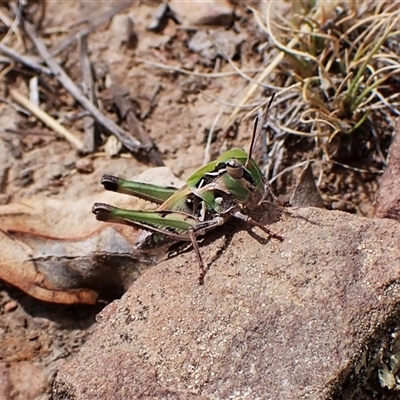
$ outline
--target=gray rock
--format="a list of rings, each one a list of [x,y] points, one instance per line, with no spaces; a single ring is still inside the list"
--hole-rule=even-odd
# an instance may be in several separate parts
[[[392,220],[366,219],[340,212],[308,208],[292,209],[269,226],[272,230],[285,236],[284,242],[266,239],[259,231],[250,232],[235,221],[212,234],[201,251],[210,266],[203,287],[197,284],[198,271],[194,253],[190,251],[163,262],[140,276],[122,298],[106,307],[99,316],[97,330],[75,358],[60,369],[54,386],[53,399],[295,399],[372,399],[386,384],[386,394],[396,393],[396,378],[381,379],[390,364],[399,316],[400,232],[398,223]],[[387,381],[393,391],[388,391]]]
[[[232,59],[237,52],[237,48],[246,40],[246,36],[243,34],[237,34],[232,31],[208,31],[198,30],[193,36],[188,43],[188,47],[191,51],[199,53],[211,63],[218,55]]]
[[[111,24],[111,44],[115,46],[119,49],[125,46],[129,49],[133,49],[137,46],[138,38],[134,26],[132,19],[128,15],[118,14],[113,17]]]
[[[312,168],[309,162],[302,172],[296,185],[295,189],[292,194],[290,200],[290,205],[296,207],[312,207],[325,208],[324,202],[322,198],[314,178]]]

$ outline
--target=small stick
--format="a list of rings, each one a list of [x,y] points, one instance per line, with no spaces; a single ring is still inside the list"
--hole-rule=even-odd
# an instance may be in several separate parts
[[[130,131],[134,132],[136,136],[140,138],[142,145],[148,149],[148,156],[152,163],[157,166],[164,166],[161,155],[150,138],[147,133],[138,120],[132,108],[131,101],[121,95],[115,94],[114,97],[114,102],[118,109],[119,113],[122,118],[126,118],[127,123],[129,127]]]
[[[150,97],[149,102],[148,108],[141,114],[140,119],[143,120],[147,118],[154,107],[155,98],[162,88],[162,85],[158,83],[157,83]]]
[[[80,151],[84,150],[83,149],[83,143],[64,127],[60,124],[53,118],[50,116],[39,107],[35,105],[27,98],[18,92],[14,89],[11,89],[10,92],[11,98],[19,104],[28,110],[45,124],[56,132],[63,136],[66,140]]]
[[[87,40],[87,35],[78,35],[78,42],[80,63],[82,80],[83,93],[97,108],[97,104],[94,86],[92,68],[91,63],[88,55]],[[84,140],[85,148],[89,153],[93,153],[95,151],[96,143],[96,129],[94,121],[92,116],[86,116],[83,118],[84,126]]]
[[[36,75],[29,80],[29,98],[30,100],[34,105],[39,106],[40,102],[39,93],[39,85],[38,76]]]
[[[116,123],[106,116],[97,108],[92,104],[88,98],[84,96],[79,88],[75,84],[69,76],[50,54],[47,48],[43,42],[38,36],[35,27],[26,21],[24,21],[24,27],[26,32],[36,47],[37,51],[47,64],[63,87],[70,93],[72,97],[82,105],[96,120],[100,124],[109,132],[117,137],[128,150],[135,152],[142,147],[140,142],[131,136],[117,125]]]
[[[51,75],[52,73],[50,69],[43,66],[42,66],[36,62],[30,57],[25,56],[18,53],[14,50],[6,46],[2,43],[0,41],[0,51],[4,54],[11,58],[13,60],[17,62],[19,62],[27,66],[40,73],[42,73],[46,75]]]

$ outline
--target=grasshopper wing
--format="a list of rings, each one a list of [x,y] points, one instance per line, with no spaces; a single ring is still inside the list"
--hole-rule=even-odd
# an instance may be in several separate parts
[[[189,187],[186,185],[179,189],[161,205],[158,209],[158,211],[175,211],[183,213],[192,215],[196,215],[196,211],[194,207],[195,207],[196,197]]]

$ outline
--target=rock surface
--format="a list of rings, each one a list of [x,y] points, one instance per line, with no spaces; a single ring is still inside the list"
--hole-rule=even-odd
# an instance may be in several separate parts
[[[187,26],[196,25],[221,26],[228,26],[232,23],[234,14],[234,6],[229,2],[224,0],[201,2],[185,2],[174,0],[172,0],[169,4],[174,13],[175,13],[182,24]]]
[[[399,194],[400,180],[400,119],[397,119],[395,127],[395,133],[393,141],[390,147],[388,158],[388,165],[380,179],[380,186],[376,197],[375,212],[375,217],[380,218],[389,218],[400,221],[400,198]]]
[[[122,298],[106,307],[98,317],[98,325],[93,336],[83,347],[78,355],[60,369],[53,390],[54,399],[255,399],[337,399],[372,398],[372,390],[381,391],[378,369],[390,349],[390,340],[399,320],[400,232],[398,223],[392,220],[366,219],[339,212],[309,208],[289,210],[269,225],[272,230],[285,236],[285,241],[267,240],[256,230],[248,231],[235,220],[207,239],[208,245],[200,248],[210,266],[203,287],[197,284],[198,271],[194,253],[190,251],[168,260],[145,272]]]

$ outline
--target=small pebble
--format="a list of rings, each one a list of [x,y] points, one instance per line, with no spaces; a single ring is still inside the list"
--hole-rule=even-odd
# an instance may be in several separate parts
[[[51,178],[54,179],[60,179],[63,175],[64,170],[65,168],[62,164],[56,163],[55,163],[51,165]]]
[[[171,0],[168,4],[171,10],[183,26],[203,25],[214,26],[228,26],[232,24],[234,13],[234,4],[227,0],[193,1]]]
[[[93,164],[91,160],[86,158],[81,158],[83,159],[79,159],[75,162],[75,166],[78,172],[86,174],[89,174],[93,172],[94,170]]]
[[[122,148],[122,143],[114,136],[109,136],[105,144],[104,148],[105,152],[109,157],[113,157],[117,155],[118,155]]]
[[[49,184],[50,186],[55,187],[62,187],[64,184],[64,180],[62,179],[53,179]]]
[[[11,312],[15,310],[18,306],[18,304],[17,302],[12,300],[6,303],[5,303],[4,307],[4,311],[7,312]]]
[[[50,195],[56,195],[60,193],[59,189],[55,188],[57,187],[50,186],[48,191]]]
[[[118,49],[125,45],[128,49],[132,49],[136,48],[138,42],[138,38],[134,28],[134,25],[132,20],[129,16],[125,15],[115,15],[112,20],[111,25],[111,31],[112,37],[111,39],[112,45]]]

